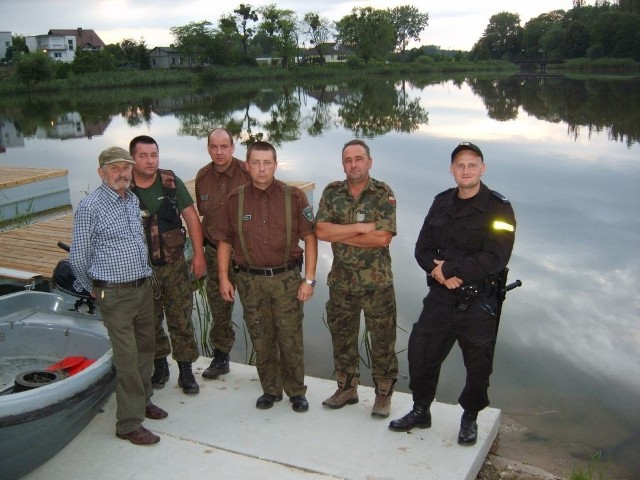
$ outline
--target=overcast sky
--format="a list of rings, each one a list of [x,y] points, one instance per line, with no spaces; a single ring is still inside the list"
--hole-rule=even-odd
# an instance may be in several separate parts
[[[116,43],[127,37],[138,41],[142,36],[148,47],[167,46],[174,42],[169,30],[173,26],[181,26],[193,21],[208,20],[216,26],[221,14],[231,13],[242,2],[254,6],[276,3],[279,8],[294,10],[300,18],[307,12],[316,12],[329,19],[335,21],[350,13],[353,6],[371,6],[375,8],[384,8],[402,5],[412,5],[429,14],[429,24],[422,35],[421,44],[437,45],[444,49],[470,50],[485,29],[491,16],[504,11],[519,14],[522,26],[531,18],[556,9],[570,10],[573,5],[572,0],[531,0],[524,2],[515,2],[511,0],[443,0],[439,1],[409,0],[361,1],[317,0],[295,1],[291,0],[269,1],[234,0],[225,2],[209,0],[95,0],[91,1],[69,0],[0,0],[0,31],[6,31],[27,36],[45,34],[51,29],[68,29],[80,27],[94,30],[106,44]]]

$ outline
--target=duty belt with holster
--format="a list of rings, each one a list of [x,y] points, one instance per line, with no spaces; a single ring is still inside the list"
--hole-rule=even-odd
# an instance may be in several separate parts
[[[459,296],[458,302],[456,304],[457,309],[461,311],[466,311],[475,298],[480,296],[485,297],[489,297],[497,295],[500,288],[503,277],[506,274],[507,268],[499,273],[491,276],[479,283],[464,285],[455,290]],[[427,276],[427,285],[431,287],[438,284],[429,273]]]
[[[500,288],[501,282],[505,272],[504,270],[498,274],[492,275],[480,283],[476,284],[463,285],[457,289],[459,296],[458,302],[456,304],[456,308],[461,311],[466,311],[474,299],[479,296],[486,297],[491,297],[497,295]]]

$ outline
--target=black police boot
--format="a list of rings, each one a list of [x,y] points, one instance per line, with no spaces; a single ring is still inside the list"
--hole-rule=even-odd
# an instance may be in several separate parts
[[[390,422],[389,429],[393,431],[404,432],[409,431],[415,427],[422,428],[427,428],[431,427],[431,415],[429,410],[423,406],[414,404],[413,410],[401,418]]]
[[[165,384],[169,379],[169,368],[168,364],[167,357],[162,357],[154,359],[154,371],[151,378],[152,386],[155,389],[160,389],[164,388]]]
[[[197,394],[199,393],[199,387],[196,381],[192,372],[192,366],[191,362],[178,362],[179,371],[178,386],[183,389],[183,393],[190,395]]]
[[[307,412],[309,408],[308,401],[304,395],[290,397],[290,401],[292,404],[292,409],[297,412]]]
[[[210,379],[217,379],[221,375],[229,373],[229,354],[217,349],[214,349],[214,354],[213,358],[209,367],[204,370],[202,374],[203,378]]]
[[[474,412],[465,410],[462,416],[460,429],[458,439],[458,443],[461,445],[470,446],[475,444],[477,440],[477,431],[478,429],[476,420],[477,418],[477,412]]]
[[[261,409],[268,409],[273,406],[274,402],[278,402],[282,400],[282,395],[274,395],[265,393],[258,398],[256,404],[256,408]]]

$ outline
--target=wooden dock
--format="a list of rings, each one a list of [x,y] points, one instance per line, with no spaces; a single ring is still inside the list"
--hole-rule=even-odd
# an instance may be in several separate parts
[[[68,170],[61,169],[28,168],[0,166],[0,225],[6,225],[20,218],[31,217],[38,214],[49,214],[55,211],[70,209],[70,198],[68,178]]]
[[[68,174],[68,170],[64,169],[53,169],[31,168],[14,167],[0,166],[0,190],[37,182],[44,180],[65,176]]]
[[[0,233],[0,275],[11,276],[7,274],[9,270],[27,271],[41,276],[47,280],[51,280],[52,272],[59,260],[64,258],[69,254],[57,246],[57,242],[61,241],[70,244],[72,235],[73,213],[67,213],[55,218],[42,221]],[[308,194],[314,188],[314,184],[310,182],[288,182],[300,188]],[[184,182],[188,189],[195,200],[195,187],[194,180]]]

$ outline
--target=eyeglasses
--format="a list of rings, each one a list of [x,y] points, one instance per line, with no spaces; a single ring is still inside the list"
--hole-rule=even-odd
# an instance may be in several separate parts
[[[267,168],[271,167],[275,165],[275,161],[270,159],[262,160],[253,159],[248,161],[249,165],[253,167],[259,167],[261,166]]]

